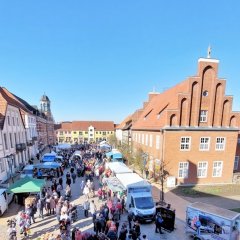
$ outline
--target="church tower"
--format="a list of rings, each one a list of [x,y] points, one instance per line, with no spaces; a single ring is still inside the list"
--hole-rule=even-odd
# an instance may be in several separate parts
[[[41,97],[40,102],[40,106],[41,112],[43,112],[48,118],[52,118],[52,115],[50,105],[51,103],[48,97],[48,96],[45,95],[45,94]]]

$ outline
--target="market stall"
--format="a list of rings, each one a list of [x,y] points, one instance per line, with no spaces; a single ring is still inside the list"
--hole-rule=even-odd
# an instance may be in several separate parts
[[[25,201],[25,200],[29,195],[31,193],[40,193],[42,188],[44,187],[46,183],[45,180],[40,179],[36,179],[28,177],[24,177],[26,178],[19,179],[8,188],[8,192],[13,193],[17,196],[18,202],[19,204],[24,205]]]
[[[116,192],[120,194],[121,196],[122,194],[125,190],[124,187],[119,181],[116,177],[110,177],[108,178],[104,178],[104,180],[103,180],[106,184],[109,189],[113,192],[115,193]]]

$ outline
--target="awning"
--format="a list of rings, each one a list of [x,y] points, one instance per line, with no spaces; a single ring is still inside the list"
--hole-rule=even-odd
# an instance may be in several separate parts
[[[121,153],[113,153],[112,156],[112,158],[117,159],[118,158],[122,158],[123,157]]]
[[[45,184],[46,183],[45,180],[41,179],[34,179],[29,177],[25,177],[25,178],[20,179],[13,184],[8,188],[8,192],[17,193],[35,192],[40,192],[42,188]]]
[[[47,153],[49,154],[44,154],[42,158],[42,161],[45,162],[51,162],[55,161],[56,153]]]
[[[62,143],[64,144],[59,144],[56,146],[55,147],[59,149],[70,149],[71,147],[71,145],[66,143]]]
[[[42,163],[38,164],[33,165],[35,166],[33,167],[38,168],[41,169],[39,168],[51,169],[51,168],[55,169],[61,166],[61,164],[56,162],[43,162],[45,163],[40,164]]]
[[[110,168],[110,170],[116,174],[123,173],[133,173],[133,170],[132,170],[125,165],[124,163],[120,162],[109,162],[108,164],[108,168]]]
[[[113,154],[113,152],[110,152],[106,153],[107,158],[108,157],[111,157]]]

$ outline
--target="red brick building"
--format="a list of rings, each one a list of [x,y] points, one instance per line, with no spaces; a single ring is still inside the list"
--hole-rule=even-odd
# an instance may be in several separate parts
[[[133,151],[140,147],[148,156],[148,166],[150,170],[157,173],[159,171],[161,163],[164,163],[165,168],[169,173],[169,175],[176,178],[176,184],[201,184],[232,183],[234,165],[240,120],[240,112],[232,112],[232,105],[233,97],[225,95],[226,80],[218,77],[218,71],[219,61],[215,59],[205,58],[198,59],[198,70],[196,76],[190,77],[184,81],[162,93],[158,93],[150,94],[148,102],[144,103],[144,107],[141,115],[137,121],[132,125],[132,139]]]

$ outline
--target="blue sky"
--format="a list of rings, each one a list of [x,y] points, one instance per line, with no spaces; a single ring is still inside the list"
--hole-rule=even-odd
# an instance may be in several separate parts
[[[36,1],[28,0],[17,1],[0,0],[0,85],[26,100],[33,105],[39,105],[39,99],[44,92],[48,95],[51,101],[52,111],[56,121],[71,120],[112,120],[119,124],[128,115],[142,106],[143,101],[147,100],[147,94],[154,88],[160,92],[184,80],[189,76],[195,75],[197,71],[197,61],[199,57],[206,57],[208,44],[212,45],[212,57],[220,60],[219,77],[227,78],[227,85],[226,94],[234,96],[234,110],[240,110],[239,84],[240,74],[240,19],[240,4],[238,0],[233,1],[205,0],[200,1],[178,0],[167,1],[155,0],[124,0],[118,1],[110,0],[74,1],[46,0]]]

